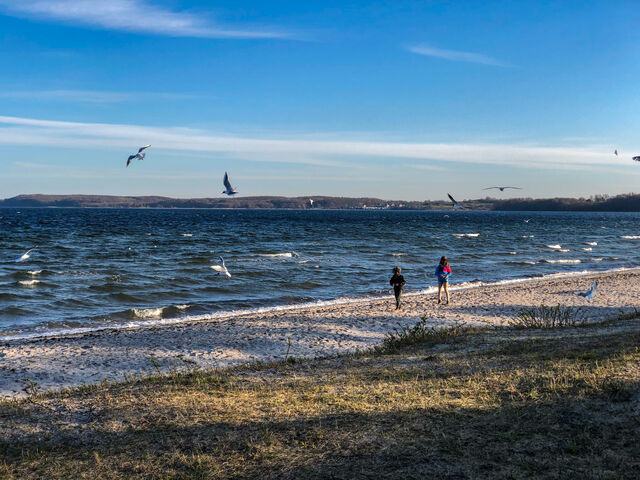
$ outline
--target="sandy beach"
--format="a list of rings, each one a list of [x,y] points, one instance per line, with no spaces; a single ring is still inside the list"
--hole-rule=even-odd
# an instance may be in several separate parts
[[[392,297],[353,303],[177,324],[169,326],[116,330],[107,330],[85,334],[5,342],[0,344],[0,396],[5,397],[23,396],[27,378],[36,383],[41,390],[58,389],[103,381],[118,382],[129,375],[143,375],[192,368],[219,368],[248,362],[282,360],[289,356],[304,358],[332,355],[369,347],[381,341],[387,333],[400,325],[412,325],[424,316],[434,325],[470,324],[475,325],[506,326],[521,309],[546,304],[582,307],[582,313],[588,321],[614,320],[623,312],[631,311],[640,304],[640,269],[561,278],[551,278],[498,286],[483,286],[453,291],[450,305],[437,305],[434,295],[405,295],[403,312],[395,312]],[[593,280],[599,280],[598,294],[591,302],[573,292],[587,289]]]

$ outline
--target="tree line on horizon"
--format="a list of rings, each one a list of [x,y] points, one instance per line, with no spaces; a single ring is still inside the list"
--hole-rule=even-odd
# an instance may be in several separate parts
[[[184,199],[154,196],[60,195],[21,195],[0,201],[0,207],[38,208],[225,208],[264,209],[377,209],[400,210],[449,210],[454,207],[448,200],[434,201],[410,201],[388,200],[366,197],[359,198],[320,196],[296,197],[262,196],[229,198],[202,198]],[[465,208],[472,210],[531,211],[597,211],[640,212],[640,194],[627,193],[615,196],[597,195],[587,198],[554,198],[540,199],[528,198],[498,199],[487,197],[482,199],[460,201]]]

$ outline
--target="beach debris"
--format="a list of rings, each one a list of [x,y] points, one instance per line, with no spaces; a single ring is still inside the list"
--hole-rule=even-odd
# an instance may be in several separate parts
[[[228,270],[225,264],[224,259],[220,256],[219,255],[220,262],[221,260],[221,265],[212,265],[211,268],[215,271],[220,272],[218,273],[223,273],[229,278],[231,278],[231,275]]]
[[[466,207],[464,207],[457,202],[452,196],[451,194],[447,193],[448,196],[451,201],[452,202],[455,209],[466,209]]]
[[[227,172],[225,172],[223,183],[225,187],[225,189],[222,193],[227,195],[230,196],[237,194],[238,192],[231,186]]]
[[[20,263],[24,262],[30,258],[30,256],[31,252],[38,248],[36,245],[35,247],[31,248],[20,257],[16,260],[16,263]]]
[[[129,156],[127,160],[126,166],[128,167],[133,159],[143,160],[145,158],[145,154],[143,151],[151,146],[150,144],[140,147],[137,153]]]
[[[591,285],[590,289],[586,291],[576,291],[575,294],[579,295],[589,300],[593,299],[595,297],[598,284],[598,282],[594,281]]]
[[[495,186],[493,187],[489,187],[482,189],[485,190],[494,189],[498,189],[502,192],[506,189],[523,189],[519,187],[509,186]]]

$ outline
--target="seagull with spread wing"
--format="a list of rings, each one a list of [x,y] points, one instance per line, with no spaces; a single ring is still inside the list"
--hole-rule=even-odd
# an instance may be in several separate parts
[[[37,248],[37,246],[30,249],[19,258],[16,261],[16,263],[20,263],[24,262],[30,258],[30,253]]]
[[[231,186],[227,172],[225,172],[223,183],[225,187],[225,191],[221,192],[226,195],[231,196],[237,194],[238,192]]]
[[[146,157],[145,156],[144,150],[150,147],[152,145],[149,145],[151,144],[140,147],[137,153],[128,157],[126,165],[128,167],[132,160],[135,159],[142,160]]]
[[[211,268],[216,271],[224,274],[229,278],[231,278],[231,275],[228,270],[225,264],[224,259],[220,256],[219,255],[220,262],[221,260],[221,265],[212,265]]]
[[[595,297],[598,284],[598,282],[594,281],[591,286],[589,290],[585,291],[579,291],[575,292],[576,294],[581,296],[589,300],[593,299]]]
[[[451,194],[447,193],[448,196],[451,201],[452,202],[455,209],[466,209],[466,207],[464,207],[457,202],[452,196]]]
[[[519,187],[509,186],[495,186],[493,187],[484,188],[483,190],[495,189],[499,189],[501,192],[505,190],[506,189],[523,189]]]
[[[633,159],[632,160],[640,162],[640,156],[635,156],[631,158]]]

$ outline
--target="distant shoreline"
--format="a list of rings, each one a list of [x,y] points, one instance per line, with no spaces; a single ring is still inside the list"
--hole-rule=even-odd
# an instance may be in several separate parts
[[[452,203],[447,200],[433,201],[416,201],[388,200],[366,197],[341,197],[319,196],[292,197],[264,196],[228,198],[195,198],[185,199],[155,196],[123,196],[101,195],[49,195],[36,194],[32,195],[21,195],[0,201],[0,208],[89,208],[112,209],[187,209],[300,210],[357,210],[376,211],[380,210],[405,211],[417,210],[434,211],[454,211]],[[464,208],[471,211],[572,212],[640,212],[640,194],[625,194],[616,196],[598,195],[588,198],[560,198],[542,199],[522,198],[502,199],[490,198],[459,201]]]

